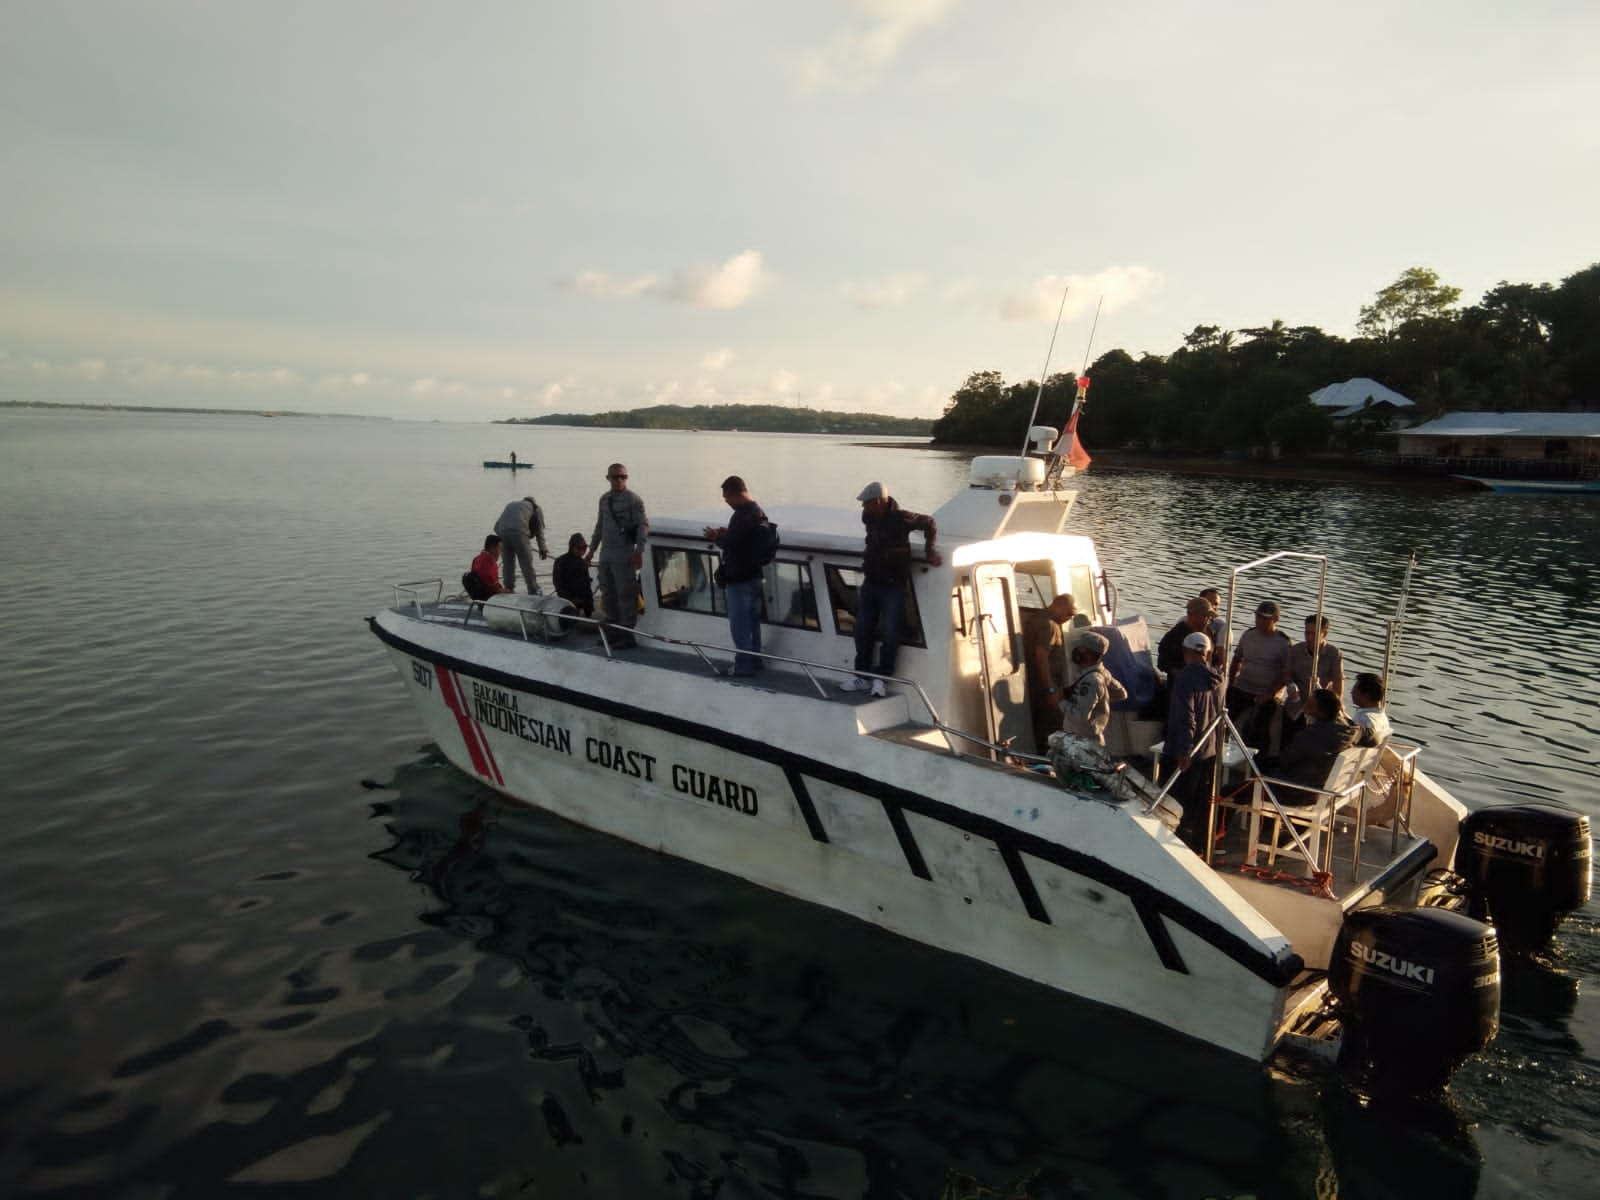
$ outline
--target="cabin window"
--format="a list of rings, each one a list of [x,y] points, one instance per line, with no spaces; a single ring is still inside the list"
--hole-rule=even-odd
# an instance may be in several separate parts
[[[827,564],[824,569],[829,599],[838,633],[853,637],[858,587],[862,578],[862,571],[858,568]],[[926,643],[915,596],[915,589],[908,584],[905,590],[906,597],[901,645],[925,648]]]
[[[1014,569],[1015,586],[1018,605],[1024,609],[1043,609],[1051,603],[1056,593],[1053,562],[1047,561],[1016,563]]]
[[[1048,606],[1060,590],[1072,594],[1077,612],[1086,614],[1096,620],[1099,609],[1095,602],[1094,585],[1090,568],[1086,565],[1073,565],[1068,570],[1065,588],[1058,588],[1054,573],[1054,563],[1048,560],[1014,564],[1015,589],[1018,605],[1022,610],[1042,609]]]
[[[1068,578],[1071,593],[1074,599],[1076,611],[1087,615],[1093,620],[1097,619],[1098,610],[1095,600],[1093,577],[1088,565],[1074,565],[1069,569]]]
[[[658,604],[661,609],[719,615],[725,615],[727,611],[723,591],[713,585],[712,576],[718,564],[718,555],[702,550],[659,547],[652,547]]]
[[[781,560],[766,565],[766,624],[771,625],[782,625],[792,629],[822,629],[822,623],[817,620],[817,594],[811,589],[811,568],[802,562],[785,562]]]

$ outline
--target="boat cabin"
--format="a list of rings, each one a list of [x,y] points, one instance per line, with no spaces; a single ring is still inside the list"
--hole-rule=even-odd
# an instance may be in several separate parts
[[[1075,494],[1043,487],[1045,465],[1039,458],[989,456],[975,459],[971,486],[934,512],[941,565],[927,563],[920,534],[911,535],[912,564],[896,678],[919,687],[940,723],[980,741],[1035,752],[1026,686],[1023,621],[1066,591],[1090,624],[1107,627],[1114,619],[1114,596],[1089,537],[1061,534]],[[819,676],[832,688],[847,678],[855,662],[854,627],[864,534],[858,510],[779,505],[764,508],[780,533],[781,545],[765,574],[762,648],[772,670],[799,671],[802,663],[826,668]],[[642,632],[713,648],[730,647],[724,593],[712,583],[719,552],[703,535],[704,527],[726,525],[727,508],[657,517],[650,526],[650,555],[640,576],[645,606],[639,627]]]

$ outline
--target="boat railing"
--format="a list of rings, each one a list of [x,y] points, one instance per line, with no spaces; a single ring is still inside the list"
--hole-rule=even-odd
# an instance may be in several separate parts
[[[914,693],[928,716],[927,724],[941,733],[951,754],[961,756],[955,744],[956,737],[1005,754],[1007,749],[968,734],[945,723],[921,684],[909,678],[874,674],[832,664],[764,652],[741,650],[729,646],[658,634],[571,613],[546,613],[518,608],[517,613],[524,641],[550,641],[575,625],[591,626],[599,635],[607,658],[614,658],[616,650],[611,640],[620,632],[632,641],[646,640],[664,647],[679,647],[693,652],[713,675],[726,676],[730,673],[712,659],[708,651],[721,655],[742,654],[768,662],[798,667],[822,699],[830,697],[827,688],[820,676],[858,676],[893,684]],[[551,628],[552,621],[564,632],[555,636]]]
[[[423,618],[421,590],[431,585],[436,591],[432,602],[436,607],[442,599],[444,583],[442,578],[393,584],[394,602],[396,608],[403,608],[409,603],[418,618]],[[410,597],[408,601],[403,597]]]
[[[1239,789],[1259,787],[1259,793],[1264,796],[1277,816],[1277,828],[1289,834],[1295,851],[1307,862],[1313,862],[1314,858],[1305,840],[1290,819],[1289,812],[1274,791],[1268,777],[1264,775],[1256,761],[1256,756],[1248,747],[1243,736],[1234,724],[1231,717],[1224,710],[1219,718],[1226,730],[1225,736],[1240,748],[1245,778]],[[1214,865],[1213,859],[1216,814],[1220,799],[1208,806],[1204,857],[1208,866]],[[1320,885],[1325,897],[1332,898],[1333,892],[1329,881],[1321,878]],[[1218,776],[1213,775],[1212,793],[1217,791]],[[1220,770],[1220,754],[1214,768]],[[1236,807],[1233,803],[1223,807]]]

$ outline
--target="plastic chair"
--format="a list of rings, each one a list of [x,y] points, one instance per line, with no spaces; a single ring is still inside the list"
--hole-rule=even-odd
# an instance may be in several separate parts
[[[1278,855],[1303,861],[1313,870],[1331,874],[1332,845],[1335,820],[1342,811],[1354,805],[1360,806],[1371,772],[1381,759],[1383,747],[1357,747],[1343,750],[1336,756],[1322,787],[1313,788],[1277,778],[1256,776],[1252,785],[1247,863],[1255,866],[1260,848],[1267,848],[1269,866],[1275,865]],[[1284,823],[1301,834],[1298,842],[1292,837],[1286,845],[1281,843]],[[1287,804],[1285,799],[1312,795],[1311,803],[1303,805]],[[1270,826],[1271,837],[1264,840],[1261,835],[1264,826]],[[1357,812],[1357,825],[1361,825],[1361,812]]]

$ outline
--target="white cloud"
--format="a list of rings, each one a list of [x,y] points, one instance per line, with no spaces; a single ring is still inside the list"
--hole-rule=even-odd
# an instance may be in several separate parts
[[[659,281],[655,275],[643,275],[627,280],[619,280],[607,273],[595,271],[584,271],[570,279],[562,281],[562,287],[598,299],[629,299],[654,289]]]
[[[763,257],[759,251],[748,250],[719,265],[699,264],[674,270],[668,280],[652,273],[621,281],[604,272],[586,271],[560,282],[561,287],[598,299],[629,299],[646,294],[699,307],[722,309],[738,308],[748,302],[771,277],[763,268]]]
[[[1111,266],[1091,275],[1048,275],[1003,297],[999,306],[1000,316],[1006,320],[1053,320],[1062,303],[1062,289],[1067,288],[1064,316],[1070,318],[1093,312],[1103,297],[1103,312],[1110,313],[1160,291],[1164,277],[1158,272],[1141,266]]]
[[[839,36],[828,47],[807,51],[796,66],[796,78],[799,91],[808,92],[831,89],[857,90],[876,83],[899,56],[910,36],[920,30],[937,24],[956,4],[958,0],[858,0],[858,6],[866,11],[866,19],[860,27]]]
[[[439,381],[432,377],[416,379],[410,386],[409,390],[412,395],[417,396],[431,395],[439,389]]]
[[[733,359],[733,350],[724,347],[707,352],[702,358],[700,364],[702,369],[712,371],[722,370]]]
[[[795,398],[798,391],[799,379],[795,373],[787,369],[781,368],[775,371],[768,384],[769,391],[774,394],[778,402],[786,402]]]
[[[223,376],[209,369],[206,378],[220,377],[231,383],[236,384],[250,390],[290,386],[300,382],[300,375],[286,368],[277,368],[268,370],[257,370],[235,369]]]
[[[705,308],[724,309],[738,308],[747,303],[771,277],[764,273],[762,255],[759,251],[748,250],[731,258],[719,266],[697,265],[674,272],[671,282],[661,290],[666,298]]]
[[[918,273],[900,273],[882,279],[846,282],[840,289],[842,294],[859,308],[867,309],[902,305],[920,291],[925,277]]]
[[[72,373],[88,380],[95,381],[99,380],[105,374],[106,364],[104,359],[82,359],[72,367]]]
[[[570,376],[566,376],[548,384],[538,392],[537,403],[541,406],[547,408],[553,408],[559,405],[570,390],[576,386],[577,381]]]

